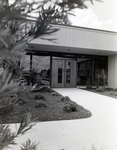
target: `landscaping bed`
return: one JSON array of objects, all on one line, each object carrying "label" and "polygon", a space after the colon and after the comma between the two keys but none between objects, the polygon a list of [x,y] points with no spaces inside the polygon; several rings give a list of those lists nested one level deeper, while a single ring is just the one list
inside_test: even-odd
[{"label": "landscaping bed", "polygon": [[[37,121],[46,121],[63,120],[78,119],[87,118],[91,116],[91,112],[81,106],[76,104],[75,102],[71,101],[69,97],[64,97],[54,91],[34,91],[36,92],[22,94],[15,104],[15,107],[12,108],[12,110],[7,112],[8,111],[3,110],[3,111],[4,112],[0,111],[0,119],[1,123],[17,123],[21,122],[22,118],[26,117],[26,116],[29,111],[32,115],[32,120],[36,118]],[[12,100],[14,99],[14,95],[11,95],[10,100]]]},{"label": "landscaping bed", "polygon": [[117,90],[112,89],[108,88],[107,88],[104,90],[102,90],[94,88],[83,88],[83,90],[85,90],[96,93],[107,96],[114,98],[116,98],[117,100]]}]

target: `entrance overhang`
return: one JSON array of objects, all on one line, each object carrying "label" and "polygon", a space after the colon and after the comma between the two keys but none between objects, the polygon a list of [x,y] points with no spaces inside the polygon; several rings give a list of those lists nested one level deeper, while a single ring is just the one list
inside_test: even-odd
[{"label": "entrance overhang", "polygon": [[[57,52],[75,54],[83,54],[100,55],[104,55],[108,56],[113,54],[117,54],[117,33],[108,31],[94,29],[88,28],[71,26],[63,25],[57,25],[53,24],[52,26],[55,28],[59,29],[58,31],[53,34],[47,36],[46,34],[44,37],[44,39],[42,37],[32,40],[29,44],[29,49],[33,51],[34,50],[40,52],[40,51],[49,52]],[[48,39],[55,39],[53,40],[47,40]],[[44,40],[45,38],[46,40]]]},{"label": "entrance overhang", "polygon": [[33,55],[38,55],[42,53],[45,54],[43,53],[47,54],[54,53],[52,54],[56,53],[60,53],[73,54],[85,54],[94,55],[107,56],[117,54],[117,52],[113,51],[103,50],[104,51],[97,49],[93,49],[83,48],[77,47],[79,48],[71,47],[59,46],[47,45],[39,44],[29,43],[28,46],[27,52],[30,53],[35,54]]}]

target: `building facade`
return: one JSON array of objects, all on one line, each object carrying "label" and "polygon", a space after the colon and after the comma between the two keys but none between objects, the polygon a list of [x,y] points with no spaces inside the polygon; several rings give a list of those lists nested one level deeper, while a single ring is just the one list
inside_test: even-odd
[{"label": "building facade", "polygon": [[33,57],[38,57],[38,59],[43,57],[43,61],[48,60],[48,64],[47,62],[45,63],[49,65],[44,68],[46,71],[47,78],[43,77],[43,81],[48,81],[52,88],[53,87],[75,87],[78,85],[95,85],[96,83],[96,75],[100,70],[104,70],[108,72],[108,87],[113,88],[117,88],[117,37],[117,33],[115,32],[106,31],[94,29],[64,25],[57,25],[53,24],[53,26],[60,30],[55,33],[51,35],[43,37],[46,39],[54,39],[53,42],[50,40],[46,40],[39,38],[35,39],[29,43],[29,49],[27,49],[27,54],[30,55],[31,61],[31,67],[33,63]]}]

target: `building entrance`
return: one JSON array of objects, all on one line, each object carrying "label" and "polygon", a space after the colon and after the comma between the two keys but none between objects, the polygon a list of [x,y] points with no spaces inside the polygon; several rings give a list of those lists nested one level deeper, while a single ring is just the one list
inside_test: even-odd
[{"label": "building entrance", "polygon": [[67,88],[72,87],[76,87],[77,82],[76,81],[76,61],[71,59],[53,58],[52,63],[52,87],[57,87],[61,88],[64,87],[66,88],[69,87]]}]

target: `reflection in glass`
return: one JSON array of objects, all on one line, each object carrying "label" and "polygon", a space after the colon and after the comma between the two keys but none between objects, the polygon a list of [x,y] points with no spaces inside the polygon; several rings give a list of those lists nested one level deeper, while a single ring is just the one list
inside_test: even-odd
[{"label": "reflection in glass", "polygon": [[71,62],[66,62],[66,83],[69,83],[70,85],[70,80],[71,68]]},{"label": "reflection in glass", "polygon": [[77,84],[80,85],[87,85],[91,84],[94,85],[98,84],[96,82],[96,74],[99,70],[103,69],[107,70],[108,68],[108,57],[104,56],[93,56],[92,59],[93,57],[93,61],[91,60],[91,55],[90,57],[84,56],[84,58],[78,58],[77,61]]},{"label": "reflection in glass", "polygon": [[58,83],[62,83],[62,73],[63,67],[63,63],[64,62],[60,61],[58,63]]},{"label": "reflection in glass", "polygon": [[36,71],[38,76],[38,80],[40,81],[40,85],[43,86],[49,86],[50,84],[50,56],[33,56],[33,69],[34,67]]},{"label": "reflection in glass", "polygon": [[78,64],[78,85],[85,85],[90,84],[91,74],[91,61],[89,60],[82,60],[84,61],[80,61]]}]

